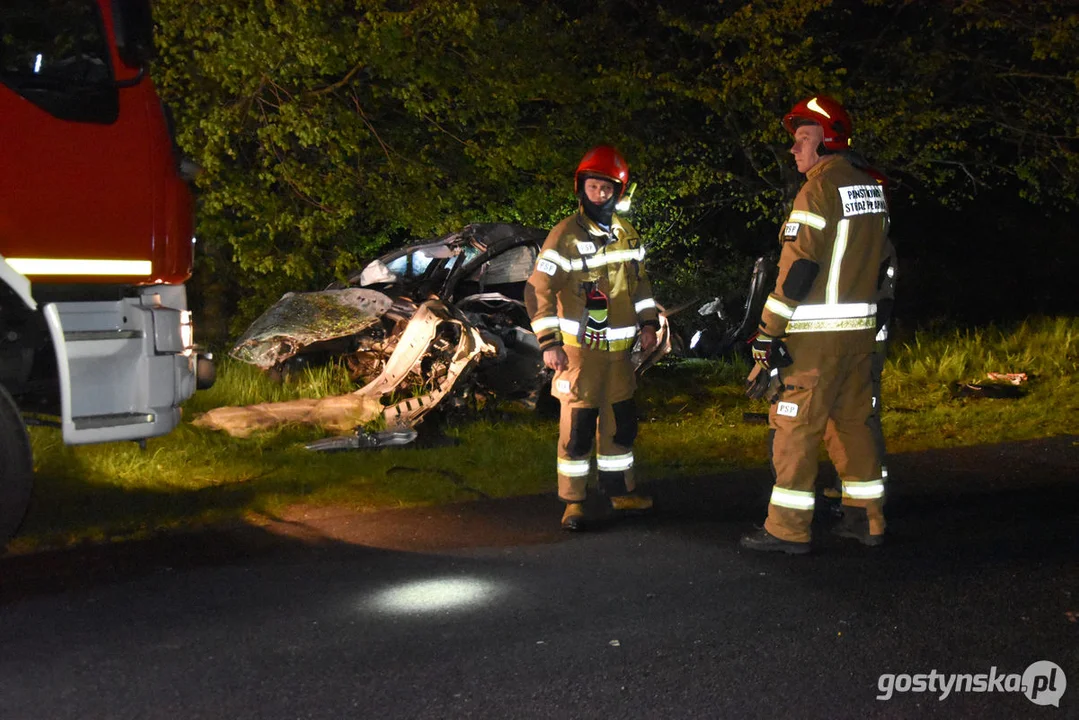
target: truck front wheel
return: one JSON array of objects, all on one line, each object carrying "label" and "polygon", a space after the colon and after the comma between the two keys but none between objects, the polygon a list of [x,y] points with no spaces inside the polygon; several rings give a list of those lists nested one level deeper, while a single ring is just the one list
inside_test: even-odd
[{"label": "truck front wheel", "polygon": [[12,535],[20,525],[30,500],[33,478],[33,464],[29,438],[20,413],[12,397],[4,387],[0,385],[0,546]]}]

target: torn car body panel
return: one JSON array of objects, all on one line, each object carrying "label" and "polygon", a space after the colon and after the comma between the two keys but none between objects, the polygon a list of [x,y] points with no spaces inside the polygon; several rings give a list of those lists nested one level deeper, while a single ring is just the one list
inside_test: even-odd
[{"label": "torn car body panel", "polygon": [[[234,436],[245,437],[253,432],[289,423],[317,424],[334,431],[346,431],[382,418],[387,427],[409,427],[415,424],[448,394],[460,376],[483,355],[496,355],[499,349],[486,341],[479,331],[438,299],[420,304],[379,376],[354,393],[322,399],[305,399],[238,407],[224,407],[208,411],[194,421],[196,426],[225,431]],[[384,407],[381,400],[408,384],[409,375],[420,372],[425,359],[436,357],[421,377],[420,393]],[[431,355],[445,350],[444,358]],[[447,340],[454,335],[456,343]]]},{"label": "torn car body panel", "polygon": [[457,342],[447,364],[436,373],[432,372],[424,393],[392,404],[382,412],[387,426],[412,426],[443,399],[466,370],[483,355],[496,355],[498,351],[496,346],[486,341],[478,330],[439,300],[430,300],[422,304],[408,325],[381,375],[358,392],[370,396],[382,397],[398,388],[410,373],[419,367],[435,346],[440,334],[448,328],[456,328]]}]

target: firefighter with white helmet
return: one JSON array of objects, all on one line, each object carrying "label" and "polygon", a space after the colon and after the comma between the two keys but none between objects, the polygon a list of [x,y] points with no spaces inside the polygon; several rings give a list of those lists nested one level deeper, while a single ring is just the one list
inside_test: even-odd
[{"label": "firefighter with white helmet", "polygon": [[650,511],[653,499],[635,492],[633,444],[637,433],[637,416],[633,397],[636,385],[630,354],[639,333],[642,350],[649,351],[657,344],[658,312],[643,263],[645,251],[640,235],[614,208],[625,192],[629,177],[628,164],[616,148],[604,144],[587,151],[575,172],[575,189],[579,202],[578,211],[556,224],[547,237],[525,290],[526,306],[547,367],[555,371],[551,393],[560,400],[561,408],[557,461],[558,495],[565,504],[561,527],[570,531],[587,528],[584,503],[595,448],[599,490],[609,497],[616,514]]},{"label": "firefighter with white helmet", "polygon": [[806,180],[781,231],[782,246],[775,289],[767,299],[752,347],[754,359],[765,371],[778,373],[779,392],[769,412],[771,458],[775,479],[764,527],[741,538],[742,548],[802,555],[810,550],[810,527],[814,508],[818,450],[830,421],[835,433],[827,448],[841,481],[844,516],[836,532],[869,545],[880,545],[884,533],[882,460],[869,423],[873,412],[872,358],[877,330],[877,305],[890,261],[888,208],[882,185],[847,158],[852,128],[849,114],[835,99],[820,95],[798,102],[782,121],[794,139],[791,151]]}]

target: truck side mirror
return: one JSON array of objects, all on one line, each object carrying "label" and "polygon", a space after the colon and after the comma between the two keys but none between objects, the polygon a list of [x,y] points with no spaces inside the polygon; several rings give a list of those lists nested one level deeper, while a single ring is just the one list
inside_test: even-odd
[{"label": "truck side mirror", "polygon": [[129,67],[144,70],[155,55],[153,36],[153,23],[149,0],[112,0],[113,19],[118,53],[122,62]]}]

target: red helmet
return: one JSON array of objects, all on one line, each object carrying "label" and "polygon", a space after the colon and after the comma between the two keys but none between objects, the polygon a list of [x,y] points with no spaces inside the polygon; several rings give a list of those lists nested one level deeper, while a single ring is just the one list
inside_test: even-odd
[{"label": "red helmet", "polygon": [[629,179],[628,164],[618,150],[612,146],[606,145],[599,145],[588,151],[581,160],[575,174],[575,188],[579,191],[584,177],[597,177],[607,179],[616,184],[619,200],[625,191]]},{"label": "red helmet", "polygon": [[807,121],[820,125],[824,132],[823,146],[829,151],[839,151],[848,149],[851,142],[852,124],[849,115],[839,102],[829,96],[819,95],[800,101],[783,117],[783,126],[790,133],[794,133],[799,121]]}]

